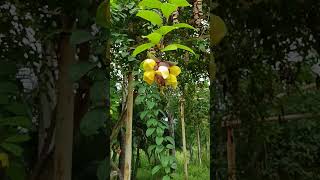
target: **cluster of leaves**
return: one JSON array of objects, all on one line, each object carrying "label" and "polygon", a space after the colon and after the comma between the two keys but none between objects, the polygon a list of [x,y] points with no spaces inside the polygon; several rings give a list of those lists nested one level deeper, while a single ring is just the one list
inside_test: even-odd
[{"label": "cluster of leaves", "polygon": [[156,93],[154,86],[148,87],[144,84],[143,84],[138,88],[139,96],[137,96],[135,104],[138,105],[143,104],[145,110],[140,113],[140,119],[146,122],[147,128],[146,132],[146,136],[153,139],[153,144],[149,145],[148,150],[147,150],[149,154],[153,154],[156,159],[161,163],[154,166],[152,170],[152,175],[158,173],[161,169],[165,174],[162,179],[164,180],[170,179],[171,173],[176,167],[175,157],[169,155],[167,150],[174,149],[175,143],[173,137],[165,135],[165,132],[168,128],[168,124],[162,119],[158,119],[160,113],[164,113],[159,107],[159,103],[161,99],[158,93]]},{"label": "cluster of leaves", "polygon": [[[163,23],[163,18],[165,18],[168,22],[170,15],[180,7],[192,6],[185,0],[171,0],[167,3],[163,3],[158,0],[144,0],[139,3],[139,6],[144,10],[139,10],[136,16],[140,17],[150,22],[159,28],[155,30],[151,33],[145,36],[141,36],[144,38],[147,38],[150,42],[137,46],[131,55],[135,56],[138,54],[159,44],[166,34],[176,29],[185,28],[196,29],[190,25],[186,23],[182,23],[174,24],[170,26]],[[184,45],[177,43],[172,43],[164,47],[160,47],[161,52],[170,51],[181,49],[189,51],[194,54],[194,52],[192,49]]]}]

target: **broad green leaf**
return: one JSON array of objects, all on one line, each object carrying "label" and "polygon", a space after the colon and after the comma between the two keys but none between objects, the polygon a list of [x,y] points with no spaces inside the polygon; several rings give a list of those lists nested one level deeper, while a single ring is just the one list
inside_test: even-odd
[{"label": "broad green leaf", "polygon": [[193,50],[190,48],[186,46],[179,44],[171,44],[167,46],[163,49],[162,48],[163,53],[165,51],[170,51],[180,49],[186,50],[194,54],[195,54]]},{"label": "broad green leaf", "polygon": [[0,146],[8,152],[9,152],[16,156],[21,156],[23,151],[23,149],[19,146],[15,144],[9,143],[4,143],[0,144]]},{"label": "broad green leaf", "polygon": [[152,126],[156,126],[157,124],[157,120],[153,118],[154,119],[150,119],[147,121],[147,125],[148,127]]},{"label": "broad green leaf", "polygon": [[167,167],[167,166],[169,162],[169,158],[166,156],[162,156],[160,160],[163,167]]},{"label": "broad green leaf", "polygon": [[145,97],[141,95],[140,95],[136,97],[135,102],[136,105],[139,105],[144,101]]},{"label": "broad green leaf", "polygon": [[72,34],[70,38],[70,43],[73,45],[81,44],[83,43],[91,40],[95,38],[88,32],[83,30],[78,30],[73,32],[72,33]]},{"label": "broad green leaf", "polygon": [[147,101],[147,106],[150,110],[151,109],[155,106],[155,102],[151,101]]},{"label": "broad green leaf", "polygon": [[155,166],[152,170],[152,175],[156,174],[161,168],[161,165],[159,165]]},{"label": "broad green leaf", "polygon": [[[170,167],[166,167],[165,170],[165,171],[168,175],[170,172]],[[163,177],[163,180],[170,180],[170,177],[167,175]]]},{"label": "broad green leaf", "polygon": [[154,128],[148,128],[146,132],[146,135],[147,137],[151,136],[156,129]]},{"label": "broad green leaf", "polygon": [[164,139],[163,137],[156,137],[156,144],[158,145],[162,144],[162,143]]},{"label": "broad green leaf", "polygon": [[91,88],[90,89],[90,100],[94,103],[104,102],[106,100],[107,96],[107,85],[106,81],[95,81]]},{"label": "broad green leaf", "polygon": [[9,62],[1,62],[0,71],[0,76],[9,76],[7,75],[11,76],[9,75],[13,76],[15,75],[17,71],[17,67],[15,63]]},{"label": "broad green leaf", "polygon": [[[140,119],[144,119],[148,112],[149,111],[144,111],[140,113]],[[149,120],[148,121],[149,123]]]},{"label": "broad green leaf", "polygon": [[10,104],[5,106],[4,109],[9,112],[12,113],[16,114],[14,115],[20,115],[18,116],[22,115],[20,116],[28,115],[27,108],[28,110],[28,106],[24,104],[20,103],[12,103]]},{"label": "broad green leaf", "polygon": [[168,144],[166,147],[169,149],[174,149],[174,146],[172,144]]},{"label": "broad green leaf", "polygon": [[161,127],[157,127],[156,131],[158,136],[162,136],[164,132],[164,131]]},{"label": "broad green leaf", "polygon": [[9,103],[9,96],[6,94],[0,94],[0,105],[10,104]]},{"label": "broad green leaf", "polygon": [[176,163],[172,163],[171,168],[176,169],[177,168],[177,164]]},{"label": "broad green leaf", "polygon": [[146,8],[155,8],[160,9],[162,4],[159,0],[142,0],[138,5],[139,7]]},{"label": "broad green leaf", "polygon": [[163,22],[163,21],[160,15],[157,13],[153,11],[149,10],[140,10],[137,14],[136,16],[140,17],[149,21],[153,24],[160,26],[162,26]]},{"label": "broad green leaf", "polygon": [[163,26],[161,27],[154,32],[156,32],[163,35],[163,36],[167,34],[168,33],[173,30],[178,29],[178,27],[170,26]]},{"label": "broad green leaf", "polygon": [[107,179],[109,175],[107,171],[107,161],[106,159],[102,161],[101,161],[98,166],[97,173],[98,180],[105,180]]},{"label": "broad green leaf", "polygon": [[97,10],[96,17],[96,23],[101,26],[105,28],[108,28],[109,26],[110,10],[108,9],[110,9],[108,5],[108,2],[107,1],[103,1],[99,6]]},{"label": "broad green leaf", "polygon": [[4,93],[15,94],[18,92],[18,87],[15,83],[9,82],[0,82],[0,93]]},{"label": "broad green leaf", "polygon": [[169,0],[169,2],[178,6],[178,7],[182,7],[191,6],[191,4],[189,4],[187,0]]},{"label": "broad green leaf", "polygon": [[178,23],[173,25],[174,27],[183,28],[187,28],[195,30],[197,29],[192,26],[188,24],[184,23]]},{"label": "broad green leaf", "polygon": [[151,151],[156,148],[156,145],[150,145],[147,150],[150,155],[151,153]]},{"label": "broad green leaf", "polygon": [[174,141],[174,140],[171,136],[167,136],[166,139],[168,141],[173,145],[175,144]]},{"label": "broad green leaf", "polygon": [[161,7],[161,10],[166,19],[168,20],[170,16],[173,12],[177,10],[178,6],[174,4],[168,3],[163,3]]},{"label": "broad green leaf", "polygon": [[154,150],[158,153],[161,153],[163,151],[164,147],[163,145],[158,145],[157,147],[156,145],[156,150]]},{"label": "broad green leaf", "polygon": [[155,33],[152,33],[146,36],[141,36],[144,38],[148,38],[149,39],[151,43],[156,44],[158,44],[160,41],[162,37],[162,35],[158,33],[154,32]]},{"label": "broad green leaf", "polygon": [[72,81],[77,81],[79,80],[92,69],[96,66],[96,64],[88,62],[80,62],[75,64],[73,64],[70,68],[70,72],[69,70],[70,77]]},{"label": "broad green leaf", "polygon": [[28,135],[15,135],[10,137],[6,139],[5,138],[5,142],[9,142],[14,143],[24,142],[30,140],[30,136]]},{"label": "broad green leaf", "polygon": [[82,133],[87,136],[97,134],[98,129],[102,128],[103,127],[105,122],[107,119],[106,111],[105,110],[101,108],[102,109],[98,108],[100,109],[95,109],[91,110],[86,113],[81,121],[80,128],[81,133]]},{"label": "broad green leaf", "polygon": [[4,118],[0,118],[0,125],[3,126],[20,126],[26,128],[31,128],[32,124],[31,119],[30,121],[27,117],[23,116],[16,116],[14,117]]},{"label": "broad green leaf", "polygon": [[138,54],[154,46],[156,44],[150,43],[145,43],[147,44],[138,45],[140,46],[136,47],[132,54],[133,58],[134,57]]},{"label": "broad green leaf", "polygon": [[6,170],[6,174],[8,175],[10,179],[15,180],[25,180],[27,179],[26,172],[25,168],[20,164],[22,163],[18,163],[12,162]]},{"label": "broad green leaf", "polygon": [[227,33],[227,28],[224,22],[220,17],[215,15],[211,15],[210,20],[210,34],[211,42],[214,46],[215,45],[219,44],[222,39],[224,38]]}]

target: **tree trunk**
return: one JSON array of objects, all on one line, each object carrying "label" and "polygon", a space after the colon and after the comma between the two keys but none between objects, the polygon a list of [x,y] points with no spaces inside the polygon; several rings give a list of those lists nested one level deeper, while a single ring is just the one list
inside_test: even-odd
[{"label": "tree trunk", "polygon": [[63,27],[64,31],[61,35],[60,48],[59,71],[59,78],[57,84],[58,91],[57,112],[56,124],[55,141],[54,164],[54,180],[71,180],[72,174],[72,156],[73,134],[73,125],[74,105],[74,101],[73,84],[69,77],[69,71],[71,64],[73,64],[75,60],[74,51],[70,43],[70,32],[73,25],[73,21],[70,17],[66,16],[63,19]]},{"label": "tree trunk", "polygon": [[127,105],[126,124],[126,132],[125,151],[125,163],[124,176],[124,180],[130,180],[131,178],[131,168],[132,150],[132,124],[133,106],[133,76],[131,71],[128,76],[128,92]]},{"label": "tree trunk", "polygon": [[121,148],[119,159],[119,166],[121,177],[123,178],[125,163],[125,133],[123,129],[121,127],[120,131],[120,135],[119,133],[120,141],[119,139],[120,145],[120,150]]},{"label": "tree trunk", "polygon": [[184,160],[184,170],[185,176],[184,174],[185,180],[188,180],[188,167],[187,162],[188,164],[187,154],[186,143],[185,128],[184,111],[184,104],[185,98],[184,100],[183,94],[180,99],[180,110],[181,116],[180,120],[181,119],[182,135],[183,150]]},{"label": "tree trunk", "polygon": [[201,157],[201,148],[200,135],[200,131],[198,126],[197,131],[197,136],[198,150],[198,156],[199,164],[201,165],[202,164]]},{"label": "tree trunk", "polygon": [[140,150],[138,146],[137,145],[137,149],[136,152],[137,150],[137,155],[135,160],[135,164],[134,171],[132,179],[135,180],[137,175],[138,170],[140,162]]},{"label": "tree trunk", "polygon": [[207,152],[206,151],[207,159],[208,160],[210,160],[210,136],[209,136],[207,141],[206,142],[207,148],[206,146]]}]

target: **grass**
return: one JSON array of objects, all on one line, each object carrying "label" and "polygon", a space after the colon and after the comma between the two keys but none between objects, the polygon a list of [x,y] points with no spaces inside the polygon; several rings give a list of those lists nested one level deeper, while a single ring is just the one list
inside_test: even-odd
[{"label": "grass", "polygon": [[[202,166],[201,164],[200,166],[196,159],[195,161],[189,162],[188,166],[188,170],[189,180],[209,180],[209,162],[205,159],[207,158],[203,158]],[[151,166],[148,162],[146,155],[142,152],[141,155],[141,166],[138,170],[137,175],[137,180],[152,180],[156,179],[153,175],[152,177],[151,171],[152,167]],[[176,153],[177,165],[177,169],[173,175],[173,179],[176,180],[183,180],[184,175],[183,164],[183,158],[182,153],[181,153],[177,151]]]}]

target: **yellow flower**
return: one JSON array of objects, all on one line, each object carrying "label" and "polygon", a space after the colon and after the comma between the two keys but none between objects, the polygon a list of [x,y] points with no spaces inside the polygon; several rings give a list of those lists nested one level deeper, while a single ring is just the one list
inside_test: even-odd
[{"label": "yellow flower", "polygon": [[166,85],[171,85],[175,90],[176,88],[178,83],[177,80],[176,76],[172,74],[170,74],[168,79],[166,79]]},{"label": "yellow flower", "polygon": [[145,71],[149,71],[153,70],[156,64],[155,60],[151,59],[147,59],[142,62],[143,64],[143,70]]},{"label": "yellow flower", "polygon": [[168,67],[164,66],[159,66],[158,70],[155,72],[159,75],[160,75],[165,79],[167,79],[169,76],[169,71]]},{"label": "yellow flower", "polygon": [[145,81],[150,85],[153,83],[155,75],[155,71],[153,70],[148,71],[144,72],[143,80]]},{"label": "yellow flower", "polygon": [[168,69],[170,70],[170,74],[174,74],[173,75],[177,76],[181,73],[181,69],[177,66],[172,66]]},{"label": "yellow flower", "polygon": [[0,162],[1,166],[0,167],[2,166],[3,167],[8,167],[9,166],[9,162],[8,155],[5,153],[0,153]]}]

